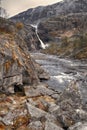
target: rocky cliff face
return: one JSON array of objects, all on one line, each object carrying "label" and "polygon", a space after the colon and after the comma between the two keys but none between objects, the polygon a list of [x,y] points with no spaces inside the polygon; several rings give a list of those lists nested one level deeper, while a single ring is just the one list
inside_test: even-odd
[{"label": "rocky cliff face", "polygon": [[[29,51],[33,51],[31,52],[41,49],[41,46],[40,41],[39,41],[34,28],[29,25],[25,24],[24,25],[22,29],[18,31],[19,34],[24,40],[25,41]],[[17,23],[16,22],[16,24],[17,24]]]},{"label": "rocky cliff face", "polygon": [[[29,51],[34,51],[40,49],[41,49],[41,45],[39,40],[38,39],[36,35],[35,29],[33,27],[32,28],[30,24],[25,24],[21,22],[17,22],[14,24],[14,28],[13,26],[13,22],[9,21],[7,23],[3,24],[2,25],[3,21],[1,24],[1,27],[0,27],[3,32],[3,30],[8,33],[8,32],[12,33],[11,32],[15,33],[16,30],[17,34],[17,35],[21,35],[19,36],[24,40]],[[11,24],[10,26],[8,25]]]},{"label": "rocky cliff face", "polygon": [[37,84],[39,81],[36,70],[34,64],[33,60],[31,58],[26,44],[22,38],[19,34],[17,29],[13,23],[4,19],[0,18],[0,61],[0,90],[7,91],[11,91],[11,93],[14,86],[15,85],[32,84]]},{"label": "rocky cliff face", "polygon": [[12,20],[20,21],[28,23],[33,23],[31,22],[36,23],[37,21],[41,21],[43,19],[45,20],[46,19],[53,16],[57,16],[62,14],[64,15],[72,13],[87,12],[87,1],[85,0],[64,0],[62,1],[52,5],[46,6],[41,6],[34,8],[32,8],[28,10],[13,17]]}]

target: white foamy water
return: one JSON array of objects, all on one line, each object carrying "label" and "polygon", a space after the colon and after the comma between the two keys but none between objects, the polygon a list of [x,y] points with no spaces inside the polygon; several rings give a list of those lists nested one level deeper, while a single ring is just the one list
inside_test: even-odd
[{"label": "white foamy water", "polygon": [[40,38],[38,34],[38,24],[36,25],[31,24],[32,27],[36,29],[35,30],[37,37],[41,44],[42,49],[46,49],[44,48],[48,47],[48,44],[44,44],[43,42]]}]

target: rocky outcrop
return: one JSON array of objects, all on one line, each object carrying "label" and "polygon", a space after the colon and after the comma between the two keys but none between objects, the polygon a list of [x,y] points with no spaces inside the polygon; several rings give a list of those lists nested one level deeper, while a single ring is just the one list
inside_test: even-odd
[{"label": "rocky outcrop", "polygon": [[38,78],[36,70],[34,64],[33,60],[31,58],[26,44],[22,38],[17,31],[17,28],[15,28],[15,24],[8,22],[4,19],[1,19],[1,23],[0,24],[3,23],[1,27],[0,25],[0,33],[1,31],[0,38],[0,60],[1,58],[0,67],[0,90],[7,92],[6,91],[14,92],[14,86],[17,87],[18,85],[29,84],[37,84],[39,82],[39,78]]},{"label": "rocky outcrop", "polygon": [[[41,49],[41,45],[40,41],[39,41],[34,28],[29,25],[25,24],[24,25],[22,29],[18,31],[19,35],[23,38],[28,48],[28,50],[33,52],[37,50],[40,50]],[[16,24],[17,24],[17,23],[16,22]]]},{"label": "rocky outcrop", "polygon": [[21,36],[19,37],[24,40],[25,43],[28,50],[29,51],[35,51],[41,49],[41,45],[39,40],[38,39],[36,35],[35,29],[28,24],[26,24],[26,25],[21,22],[18,22],[14,23],[9,20],[4,19],[0,18],[0,31],[3,32],[13,34],[18,33],[16,35]]}]

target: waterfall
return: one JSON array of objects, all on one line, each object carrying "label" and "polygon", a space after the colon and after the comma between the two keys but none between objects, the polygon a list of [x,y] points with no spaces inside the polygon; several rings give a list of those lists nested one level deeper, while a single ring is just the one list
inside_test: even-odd
[{"label": "waterfall", "polygon": [[41,44],[42,49],[46,49],[44,48],[48,47],[48,44],[44,44],[43,42],[40,38],[38,34],[38,24],[36,25],[31,24],[32,27],[36,29],[35,30],[37,37]]}]

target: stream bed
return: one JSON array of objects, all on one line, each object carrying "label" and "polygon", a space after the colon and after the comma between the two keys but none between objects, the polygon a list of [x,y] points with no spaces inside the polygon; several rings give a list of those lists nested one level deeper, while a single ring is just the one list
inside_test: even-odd
[{"label": "stream bed", "polygon": [[31,53],[31,55],[36,61],[38,63],[49,73],[50,77],[51,78],[47,81],[43,81],[46,82],[49,86],[50,88],[56,91],[60,91],[59,92],[63,91],[65,87],[67,87],[70,83],[72,81],[76,81],[76,85],[78,85],[81,91],[84,101],[87,103],[87,61],[82,61],[76,60],[66,59],[60,58],[56,56],[52,55],[48,55],[40,53]]}]

